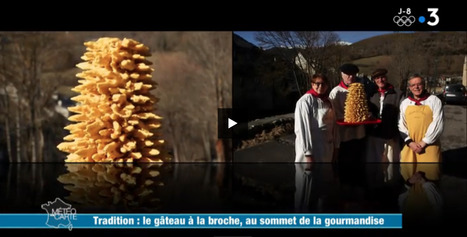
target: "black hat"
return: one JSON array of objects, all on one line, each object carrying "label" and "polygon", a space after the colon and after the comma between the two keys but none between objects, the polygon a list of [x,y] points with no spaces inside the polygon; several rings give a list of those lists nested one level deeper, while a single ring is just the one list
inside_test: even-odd
[{"label": "black hat", "polygon": [[376,69],[373,73],[372,71],[371,78],[374,79],[381,76],[385,76],[387,74],[388,70],[383,68],[378,68],[380,69]]},{"label": "black hat", "polygon": [[352,75],[358,73],[359,71],[359,69],[355,64],[347,63],[345,64],[344,64],[339,68],[341,72],[342,72],[348,75]]}]

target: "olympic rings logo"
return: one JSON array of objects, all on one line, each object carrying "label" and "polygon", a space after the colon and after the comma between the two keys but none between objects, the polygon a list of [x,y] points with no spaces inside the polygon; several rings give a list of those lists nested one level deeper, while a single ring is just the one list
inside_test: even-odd
[{"label": "olympic rings logo", "polygon": [[416,19],[415,18],[414,16],[398,16],[396,15],[393,19],[394,23],[396,23],[399,27],[404,26],[404,25],[408,27],[409,26],[414,23]]}]

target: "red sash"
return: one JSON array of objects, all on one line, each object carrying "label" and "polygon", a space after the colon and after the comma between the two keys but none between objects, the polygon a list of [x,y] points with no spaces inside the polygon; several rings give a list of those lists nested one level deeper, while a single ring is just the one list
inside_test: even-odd
[{"label": "red sash", "polygon": [[421,103],[419,102],[426,100],[429,96],[429,94],[427,93],[423,93],[425,94],[422,94],[421,98],[417,99],[414,98],[410,95],[409,94],[408,99],[415,102],[415,105],[421,105]]},{"label": "red sash", "polygon": [[318,94],[312,87],[310,90],[306,92],[306,94],[310,94],[315,97],[322,99],[324,101],[328,101],[329,99],[327,94]]}]

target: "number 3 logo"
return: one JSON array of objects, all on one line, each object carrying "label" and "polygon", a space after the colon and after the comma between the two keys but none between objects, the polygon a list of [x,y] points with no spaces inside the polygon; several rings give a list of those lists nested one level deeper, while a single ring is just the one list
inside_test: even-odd
[{"label": "number 3 logo", "polygon": [[428,21],[427,24],[431,26],[436,26],[439,22],[439,17],[436,13],[438,12],[438,8],[428,8],[428,12],[431,12],[430,17],[434,18],[434,19],[433,23],[432,21]]}]

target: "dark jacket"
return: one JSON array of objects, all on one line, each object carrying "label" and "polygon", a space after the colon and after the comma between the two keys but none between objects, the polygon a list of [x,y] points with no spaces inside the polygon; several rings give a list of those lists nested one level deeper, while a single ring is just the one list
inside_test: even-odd
[{"label": "dark jacket", "polygon": [[404,97],[402,91],[396,88],[392,88],[385,91],[385,95],[383,103],[383,109],[380,115],[380,92],[376,91],[370,98],[369,102],[369,109],[373,117],[381,119],[383,121],[379,124],[376,124],[370,129],[369,134],[372,136],[388,139],[395,138],[399,136],[398,123],[399,117],[400,103]]}]

